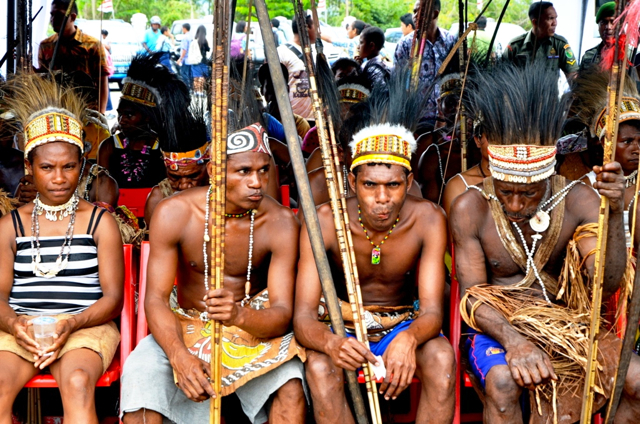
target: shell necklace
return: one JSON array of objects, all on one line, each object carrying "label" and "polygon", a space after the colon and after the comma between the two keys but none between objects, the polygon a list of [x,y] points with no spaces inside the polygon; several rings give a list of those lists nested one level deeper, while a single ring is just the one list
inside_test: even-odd
[{"label": "shell necklace", "polygon": [[[67,267],[70,254],[77,209],[79,202],[79,198],[77,190],[68,202],[63,205],[57,206],[50,206],[41,202],[39,192],[34,200],[35,205],[32,212],[31,238],[32,270],[36,276],[46,278],[52,278]],[[47,267],[41,263],[40,242],[40,230],[38,217],[41,215],[43,210],[47,212],[46,218],[52,221],[62,220],[65,216],[70,216],[70,220],[68,226],[60,252],[53,267]],[[58,218],[56,214],[64,210],[64,214]],[[64,255],[65,247],[67,247],[66,256]],[[51,210],[53,219],[49,215]]]},{"label": "shell necklace", "polygon": [[[244,307],[250,299],[251,281],[250,283],[252,265],[254,224],[256,211],[255,209],[251,209],[242,214],[225,214],[225,217],[230,218],[241,218],[247,215],[250,215],[250,227],[249,240],[248,261],[247,274],[245,286],[245,296],[241,302],[241,306]],[[209,292],[209,268],[207,244],[211,239],[209,235],[209,227],[210,205],[214,187],[210,186],[207,192],[205,211],[205,222],[203,247],[204,263],[204,280],[205,290]]]}]

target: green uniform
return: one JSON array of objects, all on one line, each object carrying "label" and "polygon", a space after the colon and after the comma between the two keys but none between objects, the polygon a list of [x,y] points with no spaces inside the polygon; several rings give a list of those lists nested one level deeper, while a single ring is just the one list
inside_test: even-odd
[{"label": "green uniform", "polygon": [[591,66],[599,64],[601,60],[601,56],[602,50],[604,46],[604,42],[602,42],[597,46],[590,49],[585,52],[580,63],[580,70],[581,72],[591,67]]},{"label": "green uniform", "polygon": [[503,55],[503,58],[522,66],[531,61],[533,53],[534,43],[536,44],[535,61],[545,61],[551,69],[561,69],[566,75],[578,71],[578,63],[574,54],[566,39],[562,36],[556,35],[542,41],[536,39],[532,32],[530,31],[511,40],[507,46]]}]

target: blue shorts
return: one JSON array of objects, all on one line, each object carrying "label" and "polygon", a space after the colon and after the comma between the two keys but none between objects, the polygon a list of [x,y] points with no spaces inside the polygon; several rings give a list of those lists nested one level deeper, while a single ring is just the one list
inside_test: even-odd
[{"label": "blue shorts", "polygon": [[494,366],[501,365],[508,365],[505,357],[506,353],[504,347],[490,336],[483,334],[472,334],[466,341],[466,346],[468,350],[471,367],[476,377],[480,379],[483,387],[485,386],[485,379],[489,372]]},{"label": "blue shorts", "polygon": [[[378,356],[382,356],[390,344],[395,338],[398,334],[404,331],[412,324],[413,320],[409,318],[409,320],[404,321],[393,328],[389,333],[384,336],[377,342],[369,342],[370,350],[373,354]],[[348,337],[356,338],[354,334],[347,333]],[[441,332],[438,337],[445,337]]]}]

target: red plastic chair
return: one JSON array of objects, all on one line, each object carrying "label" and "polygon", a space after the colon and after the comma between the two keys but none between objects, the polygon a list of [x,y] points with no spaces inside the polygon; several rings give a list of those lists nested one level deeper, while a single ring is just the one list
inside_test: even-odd
[{"label": "red plastic chair", "polygon": [[118,206],[126,206],[137,218],[144,218],[144,211],[147,198],[152,189],[153,188],[140,188],[138,189],[120,189],[119,192]]},{"label": "red plastic chair", "polygon": [[[122,366],[132,349],[133,337],[133,319],[135,307],[135,264],[133,260],[133,246],[128,244],[124,246],[124,266],[125,270],[124,291],[124,302],[120,322],[121,342],[119,348],[120,354],[115,356],[107,371],[101,376],[96,385],[98,387],[109,387],[120,379],[122,371]],[[30,389],[49,388],[57,388],[58,386],[55,380],[51,374],[41,374],[32,378],[25,386]]]}]

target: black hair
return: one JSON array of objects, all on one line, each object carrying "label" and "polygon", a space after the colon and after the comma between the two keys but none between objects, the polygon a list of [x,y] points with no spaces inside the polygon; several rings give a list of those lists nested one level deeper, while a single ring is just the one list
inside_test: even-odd
[{"label": "black hair", "polygon": [[361,34],[361,38],[365,40],[367,44],[369,43],[373,43],[375,47],[378,51],[382,49],[385,43],[385,39],[384,32],[380,28],[373,26],[367,26]]},{"label": "black hair", "polygon": [[476,24],[477,24],[479,29],[485,29],[487,24],[487,18],[484,16],[482,16],[477,19]]},{"label": "black hair", "polygon": [[181,26],[188,31],[192,30],[191,29],[191,25],[189,23],[185,23]]},{"label": "black hair", "polygon": [[279,28],[280,24],[280,21],[278,19],[274,18],[271,21],[272,26],[275,28]]},{"label": "black hair", "polygon": [[491,144],[524,144],[549,146],[555,144],[562,131],[562,125],[566,117],[570,102],[570,95],[560,98],[557,84],[550,84],[549,81],[555,80],[556,74],[543,63],[535,62],[522,68],[510,63],[503,63],[495,67],[490,71],[480,72],[470,78],[468,84],[469,100],[465,102],[474,116],[476,128],[479,124],[482,129],[476,129],[486,136]]},{"label": "black hair", "polygon": [[238,33],[244,33],[246,29],[246,21],[242,20],[236,24],[235,32]]},{"label": "black hair", "polygon": [[[264,62],[258,70],[258,80],[261,86],[268,80],[272,82],[272,80],[268,63]],[[284,76],[285,81],[288,81],[289,75],[288,70],[284,64],[281,64],[281,68]]]},{"label": "black hair", "polygon": [[197,41],[201,49],[205,46],[209,46],[206,37],[206,29],[204,25],[201,25],[197,28],[194,40],[198,40]]},{"label": "black hair", "polygon": [[[389,169],[391,169],[391,164],[387,163],[377,162],[367,162],[369,163],[359,165],[353,168],[351,172],[353,173],[356,178],[357,178],[358,172],[360,168],[364,165],[371,167],[376,166],[383,165],[387,167]],[[404,171],[406,177],[407,176],[413,171],[411,171],[407,168],[403,166],[402,167]]]},{"label": "black hair", "polygon": [[331,67],[331,69],[335,75],[339,69],[343,69],[349,67],[354,67],[356,70],[356,72],[359,76],[361,73],[361,68],[359,64],[354,60],[349,58],[341,58],[334,62],[334,63]]},{"label": "black hair", "polygon": [[356,20],[352,23],[352,27],[356,30],[356,35],[360,35],[364,29],[369,25],[364,22],[365,21],[360,20]]},{"label": "black hair", "polygon": [[170,29],[166,26],[162,26],[160,30],[162,35],[163,34],[165,34],[163,33],[167,31]]},{"label": "black hair", "polygon": [[[294,19],[292,21],[292,31],[294,34],[298,34],[298,26],[297,21],[298,20]],[[312,15],[307,15],[305,19],[305,21],[308,27],[312,25],[313,25],[313,20],[311,16]]]},{"label": "black hair", "polygon": [[[46,144],[50,144],[49,143],[45,143],[35,147],[31,150],[29,152],[27,156],[27,161],[28,159],[29,163],[33,165],[33,162],[36,155],[36,151],[41,147]],[[83,155],[82,151],[79,146],[70,143],[64,142],[67,144],[76,148],[78,153],[78,157],[80,162],[82,161]],[[59,141],[62,142],[64,141]]]},{"label": "black hair", "polygon": [[410,26],[414,29],[415,29],[415,25],[413,19],[413,14],[411,13],[406,13],[400,17],[401,22],[405,24],[405,26]]},{"label": "black hair", "polygon": [[535,1],[530,7],[528,12],[528,16],[530,20],[539,19],[540,15],[548,8],[553,7],[553,3],[545,1]]},{"label": "black hair", "polygon": [[[71,2],[70,0],[53,0],[50,5],[54,5],[61,9],[65,10],[65,12],[68,8]],[[78,9],[77,4],[78,3],[74,2],[71,9],[71,13],[78,15]]]},{"label": "black hair", "polygon": [[107,36],[108,36],[108,31],[106,29],[102,29],[101,32],[102,35]]}]

